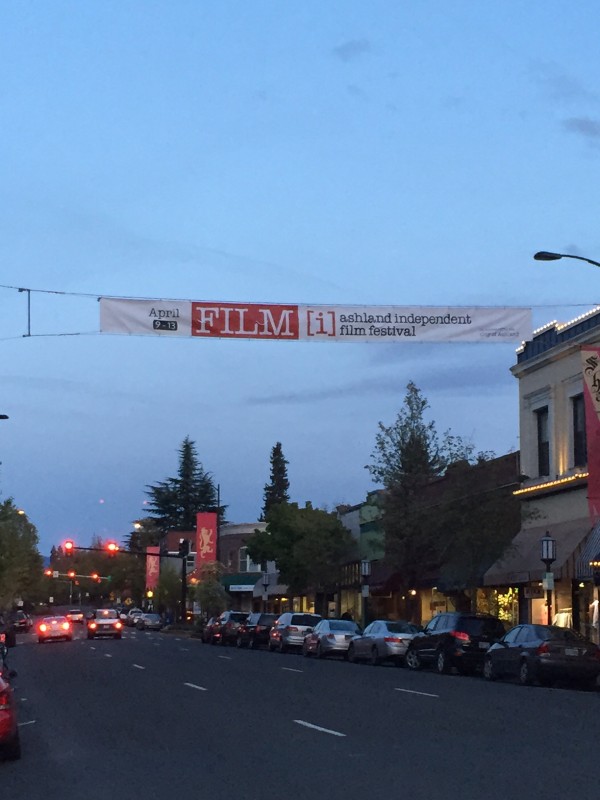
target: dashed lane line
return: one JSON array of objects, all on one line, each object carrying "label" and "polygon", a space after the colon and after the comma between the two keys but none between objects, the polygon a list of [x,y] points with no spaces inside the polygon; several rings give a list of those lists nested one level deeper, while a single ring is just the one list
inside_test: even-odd
[{"label": "dashed lane line", "polygon": [[228,656],[220,655],[217,657],[224,660],[232,660],[232,657]]},{"label": "dashed lane line", "polygon": [[435,698],[439,698],[441,695],[429,693],[417,691],[401,688],[395,688],[396,691],[413,694],[428,697]]},{"label": "dashed lane line", "polygon": [[297,673],[303,673],[303,670],[286,667],[282,667],[281,669],[285,671],[289,671]]},{"label": "dashed lane line", "polygon": [[184,685],[190,688],[192,688],[201,691],[207,691],[207,689],[206,688],[192,683],[186,682],[184,682]]},{"label": "dashed lane line", "polygon": [[293,722],[302,726],[321,732],[331,735],[339,737],[345,737],[346,734],[330,729],[315,725],[306,721],[300,720],[293,720]]},{"label": "dashed lane line", "polygon": [[18,727],[22,727],[28,725],[35,724],[36,722],[36,720],[28,720],[30,721],[26,721],[18,723]]},{"label": "dashed lane line", "polygon": [[104,656],[108,658],[112,658],[112,654],[109,653],[105,653]]},{"label": "dashed lane line", "polygon": [[147,669],[144,666],[137,664],[134,663],[132,666],[137,669],[143,670]]}]

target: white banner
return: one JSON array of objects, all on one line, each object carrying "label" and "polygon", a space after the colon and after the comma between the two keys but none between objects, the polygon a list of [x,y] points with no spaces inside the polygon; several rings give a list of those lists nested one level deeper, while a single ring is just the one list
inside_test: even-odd
[{"label": "white banner", "polygon": [[469,307],[359,306],[274,304],[157,300],[141,300],[100,298],[100,329],[102,333],[132,334],[213,338],[309,341],[364,342],[521,342],[531,337],[531,309],[506,307]]}]

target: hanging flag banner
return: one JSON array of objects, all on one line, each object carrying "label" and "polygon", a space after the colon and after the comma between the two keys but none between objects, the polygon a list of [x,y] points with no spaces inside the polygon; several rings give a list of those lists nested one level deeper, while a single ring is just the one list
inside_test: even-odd
[{"label": "hanging flag banner", "polygon": [[588,504],[590,517],[594,523],[600,519],[600,347],[585,347],[581,348],[582,365],[584,380],[584,395],[588,472]]},{"label": "hanging flag banner", "polygon": [[196,515],[196,558],[195,569],[197,570],[200,565],[209,562],[213,562],[217,560],[217,513],[213,512],[198,512]]},{"label": "hanging flag banner", "polygon": [[157,588],[160,571],[160,548],[156,546],[148,546],[146,549],[146,590],[153,590]]},{"label": "hanging flag banner", "polygon": [[531,337],[531,308],[476,307],[356,306],[273,304],[100,298],[100,329],[101,333],[132,334],[209,338],[341,342],[521,342]]}]

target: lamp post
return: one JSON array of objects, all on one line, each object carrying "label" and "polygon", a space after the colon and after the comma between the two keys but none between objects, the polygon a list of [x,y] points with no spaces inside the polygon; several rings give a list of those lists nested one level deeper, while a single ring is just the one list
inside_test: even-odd
[{"label": "lamp post", "polygon": [[363,630],[366,626],[367,622],[367,606],[369,594],[369,584],[368,579],[371,573],[371,562],[367,559],[362,559],[360,563],[361,571],[361,623]]},{"label": "lamp post", "polygon": [[551,537],[548,530],[540,542],[541,546],[541,559],[544,563],[546,567],[546,573],[543,582],[543,586],[546,591],[547,617],[547,624],[552,625],[552,591],[554,588],[554,574],[550,571],[553,563],[556,559],[556,540]]},{"label": "lamp post", "polygon": [[533,259],[541,261],[553,261],[565,258],[570,258],[584,261],[595,266],[600,267],[600,262],[595,261],[587,258],[572,254],[562,254],[545,251],[541,251],[534,254]]},{"label": "lamp post", "polygon": [[263,592],[262,599],[263,613],[266,613],[267,609],[268,596],[269,582],[269,574],[265,569],[262,574],[262,582]]}]

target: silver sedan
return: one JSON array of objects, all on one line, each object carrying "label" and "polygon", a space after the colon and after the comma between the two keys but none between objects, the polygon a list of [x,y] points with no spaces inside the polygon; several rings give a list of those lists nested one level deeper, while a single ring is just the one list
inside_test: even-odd
[{"label": "silver sedan", "polygon": [[376,620],[369,624],[361,635],[354,637],[350,643],[348,653],[348,660],[352,662],[365,660],[374,665],[378,665],[389,659],[399,665],[403,663],[406,651],[411,640],[421,629],[418,625],[404,621]]},{"label": "silver sedan", "polygon": [[305,636],[302,649],[303,655],[308,657],[313,654],[320,658],[333,654],[340,654],[346,657],[350,642],[355,635],[360,633],[360,627],[353,621],[341,619],[324,619],[319,622],[312,631]]}]

